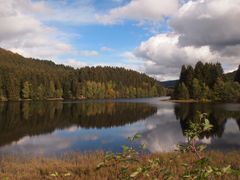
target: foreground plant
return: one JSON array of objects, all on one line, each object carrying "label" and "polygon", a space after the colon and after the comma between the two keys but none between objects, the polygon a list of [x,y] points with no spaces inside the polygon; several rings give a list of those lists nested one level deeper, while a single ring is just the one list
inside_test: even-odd
[{"label": "foreground plant", "polygon": [[181,153],[193,153],[196,157],[194,161],[190,163],[187,163],[183,164],[185,170],[184,173],[179,177],[182,179],[200,179],[198,180],[213,178],[216,176],[222,176],[230,174],[233,175],[240,175],[240,171],[232,169],[230,165],[229,165],[225,167],[219,167],[213,166],[210,159],[203,153],[202,153],[206,148],[206,146],[202,144],[196,143],[199,139],[201,134],[209,132],[212,128],[214,126],[212,126],[207,118],[207,113],[202,113],[204,114],[199,113],[198,116],[198,121],[196,122],[190,122],[188,130],[184,131],[187,138],[187,144],[178,146],[178,151]]},{"label": "foreground plant", "polygon": [[[117,177],[119,179],[140,179],[138,178],[147,179],[197,179],[195,180],[213,179],[216,177],[220,177],[230,175],[240,176],[240,169],[234,169],[229,165],[223,167],[219,167],[213,166],[210,159],[205,155],[204,151],[207,147],[204,145],[199,143],[198,141],[201,135],[210,131],[213,127],[207,118],[207,113],[199,113],[198,116],[197,122],[190,122],[188,130],[185,131],[185,135],[187,138],[187,143],[182,145],[178,145],[177,153],[169,159],[169,167],[164,166],[163,161],[158,158],[150,158],[147,162],[143,163],[140,162],[141,156],[144,152],[144,145],[140,145],[140,147],[133,147],[133,142],[137,140],[141,137],[140,133],[128,138],[131,143],[129,147],[124,145],[122,148],[122,152],[116,154],[112,153],[106,153],[102,162],[98,164],[97,169],[105,168],[114,167],[120,166]],[[174,161],[182,154],[194,154],[195,158],[190,163],[188,162],[182,164],[183,171],[180,175],[176,175],[171,172],[171,167],[175,166],[173,165]],[[138,168],[132,169],[130,168],[130,164],[133,165],[133,164]],[[141,152],[137,151],[137,149],[141,149]]]}]

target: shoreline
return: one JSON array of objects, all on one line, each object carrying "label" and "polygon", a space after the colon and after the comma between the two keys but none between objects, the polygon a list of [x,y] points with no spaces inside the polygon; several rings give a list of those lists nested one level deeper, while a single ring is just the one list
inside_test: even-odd
[{"label": "shoreline", "polygon": [[160,100],[163,101],[171,102],[178,103],[210,103],[215,101],[207,100],[198,100],[190,99],[182,100],[170,99],[166,99],[164,100]]},{"label": "shoreline", "polygon": [[121,98],[102,98],[104,99],[96,98],[74,98],[70,99],[58,98],[51,98],[39,100],[27,99],[11,100],[6,99],[4,100],[0,100],[0,102],[31,102],[46,101],[75,101],[90,100],[108,100],[129,99],[129,100],[136,99],[154,98],[166,97],[164,96],[160,96],[158,97],[146,97],[130,98],[127,97],[123,98],[125,97]]}]

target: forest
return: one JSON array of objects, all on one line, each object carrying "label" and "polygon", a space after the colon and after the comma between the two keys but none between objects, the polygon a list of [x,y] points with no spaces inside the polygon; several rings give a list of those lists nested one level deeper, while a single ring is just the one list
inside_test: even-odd
[{"label": "forest", "polygon": [[211,101],[234,102],[240,102],[240,65],[235,73],[224,74],[223,69],[220,63],[203,63],[200,61],[193,67],[189,65],[187,66],[183,65],[181,71],[179,80],[175,87],[172,95],[172,99],[181,100],[187,100],[191,99],[199,101]]},{"label": "forest", "polygon": [[92,99],[115,98],[132,98],[153,97],[165,95],[166,89],[160,85],[158,81],[142,73],[122,68],[114,67],[86,67],[78,69],[75,69],[71,67],[62,65],[57,65],[51,61],[28,58],[26,58],[20,55],[4,49],[0,48],[0,101],[36,100],[57,99]]}]

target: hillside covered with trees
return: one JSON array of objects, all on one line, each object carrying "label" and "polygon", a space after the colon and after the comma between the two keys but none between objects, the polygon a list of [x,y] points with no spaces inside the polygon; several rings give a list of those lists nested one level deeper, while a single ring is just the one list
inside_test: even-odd
[{"label": "hillside covered with trees", "polygon": [[41,60],[29,58],[25,58],[22,56],[0,48],[0,100],[14,100],[29,99],[35,100],[54,99],[78,99],[87,98],[91,99],[112,98],[128,98],[151,97],[160,96],[165,94],[165,89],[154,79],[145,75],[132,70],[128,70],[123,68],[103,67],[86,67],[79,69],[74,69],[74,68],[62,65],[57,65],[51,61]]},{"label": "hillside covered with trees", "polygon": [[189,65],[187,66],[183,65],[181,70],[179,82],[176,85],[173,92],[172,99],[182,100],[191,99],[202,101],[210,100],[211,101],[227,101],[231,102],[240,101],[240,65],[236,72],[226,75],[224,75],[222,67],[220,63],[213,64],[211,63],[207,63],[203,64],[203,63],[199,61],[194,68]]}]

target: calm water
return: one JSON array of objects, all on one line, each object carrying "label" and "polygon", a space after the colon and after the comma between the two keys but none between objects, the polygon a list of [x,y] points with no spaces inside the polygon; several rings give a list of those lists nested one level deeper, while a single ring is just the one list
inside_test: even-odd
[{"label": "calm water", "polygon": [[0,154],[7,153],[41,155],[61,154],[67,152],[103,150],[120,151],[122,144],[127,144],[127,137],[138,133],[142,133],[141,143],[145,143],[148,150],[152,152],[171,151],[175,149],[175,145],[186,141],[183,132],[187,129],[187,125],[190,120],[195,118],[197,111],[205,112],[209,113],[209,118],[214,127],[210,133],[202,135],[201,141],[207,144],[209,149],[226,150],[240,150],[240,104],[180,104],[163,101],[159,98],[150,98],[148,99],[116,100],[111,101],[109,100],[70,102],[44,102],[0,103]]}]

